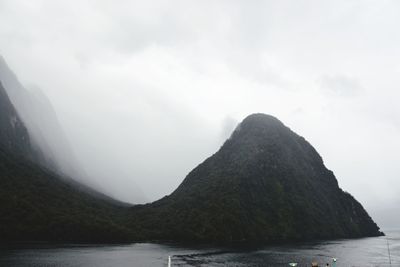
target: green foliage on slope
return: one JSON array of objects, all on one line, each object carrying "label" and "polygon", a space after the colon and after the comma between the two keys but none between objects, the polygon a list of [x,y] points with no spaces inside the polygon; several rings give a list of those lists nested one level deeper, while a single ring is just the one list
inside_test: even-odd
[{"label": "green foliage on slope", "polygon": [[77,184],[71,180],[59,177],[21,157],[12,155],[0,147],[0,241],[14,240],[24,241],[28,240],[43,241],[106,242],[120,242],[136,239],[131,230],[121,226],[121,218],[127,208],[115,201],[111,201],[94,192]]},{"label": "green foliage on slope", "polygon": [[377,226],[358,202],[350,195],[341,190],[332,172],[325,167],[321,158],[312,146],[303,138],[297,135],[275,118],[262,114],[254,114],[244,120],[218,152],[194,169],[172,195],[151,204],[132,208],[131,224],[147,229],[146,235],[155,239],[167,239],[185,241],[224,242],[273,242],[278,241],[371,236],[382,235]]},{"label": "green foliage on slope", "polygon": [[20,153],[15,153],[0,141],[0,241],[24,241],[118,242],[147,240],[162,240],[196,242],[259,242],[264,243],[280,241],[373,236],[381,235],[379,229],[359,203],[350,195],[341,190],[332,172],[325,167],[321,158],[312,146],[303,138],[294,133],[275,118],[261,114],[250,115],[243,121],[219,151],[191,171],[179,187],[169,196],[150,204],[129,207],[108,198],[67,178],[61,177],[33,162]]}]

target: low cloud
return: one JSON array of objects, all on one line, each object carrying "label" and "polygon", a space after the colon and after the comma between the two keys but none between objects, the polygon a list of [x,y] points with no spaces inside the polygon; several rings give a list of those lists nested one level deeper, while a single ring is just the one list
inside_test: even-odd
[{"label": "low cloud", "polygon": [[340,74],[334,75],[325,75],[321,76],[318,82],[322,91],[327,94],[331,96],[352,97],[359,95],[364,93],[364,89],[356,78],[353,78],[346,75]]}]

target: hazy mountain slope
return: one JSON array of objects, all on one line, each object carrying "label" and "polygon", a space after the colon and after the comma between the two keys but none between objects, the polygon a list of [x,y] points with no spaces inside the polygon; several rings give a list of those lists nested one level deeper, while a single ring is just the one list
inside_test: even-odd
[{"label": "hazy mountain slope", "polygon": [[0,80],[0,145],[16,154],[23,155],[27,158],[31,160],[38,159],[36,160],[43,161],[43,156],[40,151],[36,149],[32,146],[29,134],[25,126],[11,102]]},{"label": "hazy mountain slope", "polygon": [[[53,170],[62,176],[67,176],[77,181],[92,187],[99,191],[111,193],[116,197],[118,197],[114,190],[109,188],[103,181],[116,174],[112,174],[106,166],[93,166],[96,164],[89,160],[79,162],[77,156],[82,156],[71,149],[72,147],[63,130],[56,113],[51,103],[44,93],[38,88],[32,88],[28,90],[20,83],[17,77],[8,66],[4,59],[0,55],[0,80],[9,97],[21,119],[24,123],[29,133],[32,145],[36,151],[40,152],[41,156],[36,158],[36,162],[45,167]],[[142,203],[145,197],[139,188],[132,185],[132,198]],[[87,173],[85,167],[89,167],[90,173]]]},{"label": "hazy mountain slope", "polygon": [[11,240],[37,240],[101,242],[110,242],[131,240],[138,237],[132,235],[131,230],[121,227],[122,216],[126,213],[127,205],[111,199],[73,180],[58,175],[37,163],[42,155],[31,144],[29,133],[8,97],[0,82],[0,242]]},{"label": "hazy mountain slope", "polygon": [[326,169],[321,158],[312,146],[303,138],[294,133],[275,118],[262,114],[255,114],[248,117],[241,123],[220,150],[192,171],[171,195],[153,203],[131,207],[111,199],[71,179],[59,176],[51,170],[37,163],[38,156],[30,141],[29,133],[3,88],[0,84],[0,241],[32,240],[54,241],[113,242],[147,240],[166,240],[200,242],[264,242],[326,238],[358,237],[380,235],[379,229],[359,203],[350,195],[341,190],[332,172]]},{"label": "hazy mountain slope", "polygon": [[34,91],[29,91],[23,87],[14,73],[10,69],[3,58],[0,55],[0,80],[10,99],[29,132],[33,146],[42,151],[45,157],[44,161],[38,162],[42,165],[56,171],[60,174],[73,177],[78,180],[84,180],[79,178],[85,177],[85,173],[76,159],[68,141],[64,134],[61,126],[58,121],[56,114],[51,104],[48,100],[45,95],[38,90]]},{"label": "hazy mountain slope", "polygon": [[321,158],[312,146],[303,138],[297,135],[275,118],[264,114],[255,114],[246,118],[237,128],[220,150],[192,171],[171,195],[151,204],[132,207],[131,224],[147,229],[146,234],[149,238],[194,241],[235,242],[239,241],[266,242],[273,241],[372,236],[381,235],[377,226],[360,204],[349,194],[340,189],[333,173],[325,167]]},{"label": "hazy mountain slope", "polygon": [[95,192],[91,195],[89,189],[81,187],[72,180],[65,180],[21,157],[10,154],[6,149],[0,147],[0,238],[2,242],[9,240],[15,241],[20,240],[51,241],[118,242],[137,239],[137,236],[133,235],[131,230],[120,226],[123,214],[127,207],[97,196]]}]

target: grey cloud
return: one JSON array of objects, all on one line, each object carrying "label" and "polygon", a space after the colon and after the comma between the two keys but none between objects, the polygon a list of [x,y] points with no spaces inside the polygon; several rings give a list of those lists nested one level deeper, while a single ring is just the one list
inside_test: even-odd
[{"label": "grey cloud", "polygon": [[222,123],[221,139],[221,143],[228,139],[238,125],[239,123],[239,121],[231,116],[226,116]]},{"label": "grey cloud", "polygon": [[318,82],[323,92],[332,96],[342,96],[346,97],[355,96],[364,93],[364,89],[356,78],[353,78],[346,75],[340,74],[336,74],[334,75],[325,75],[321,76]]}]

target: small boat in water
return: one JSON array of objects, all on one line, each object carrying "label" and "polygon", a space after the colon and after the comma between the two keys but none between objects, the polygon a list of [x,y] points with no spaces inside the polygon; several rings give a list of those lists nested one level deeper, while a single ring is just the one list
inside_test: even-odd
[{"label": "small boat in water", "polygon": [[[337,258],[336,260],[336,258],[332,258],[332,265],[328,265],[330,264],[328,263],[325,265],[328,266],[336,267]],[[323,266],[318,266],[320,265],[316,262],[312,262],[311,265],[311,267],[321,267]],[[292,262],[293,263],[289,263],[289,266],[293,267],[297,267],[298,265],[298,263]]]}]

